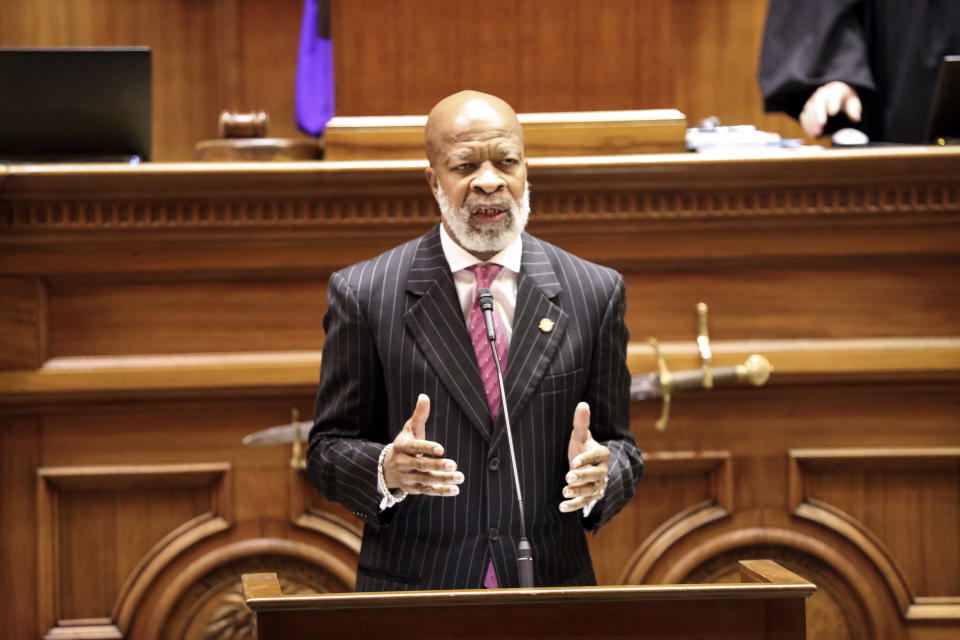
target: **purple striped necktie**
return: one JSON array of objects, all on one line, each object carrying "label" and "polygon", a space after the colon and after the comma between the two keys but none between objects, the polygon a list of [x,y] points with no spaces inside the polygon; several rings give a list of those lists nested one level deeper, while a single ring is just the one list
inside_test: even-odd
[{"label": "purple striped necktie", "polygon": [[[492,420],[496,421],[500,408],[500,391],[496,368],[492,355],[479,302],[475,295],[469,321],[470,334],[478,364]],[[483,288],[488,288],[502,268],[499,264],[479,264],[468,268],[477,278],[477,291]],[[495,343],[502,370],[506,368],[507,345],[502,325],[498,314],[493,312],[493,321],[495,332]],[[488,565],[483,584],[487,588],[499,588],[498,579],[491,559]]]},{"label": "purple striped necktie", "polygon": [[[469,329],[492,420],[496,421],[500,408],[500,389],[495,364],[487,337],[482,312],[475,296],[473,307],[470,314]],[[502,268],[499,264],[480,264],[467,268],[475,274],[477,282],[477,291],[483,288],[488,288]],[[506,369],[507,355],[508,350],[503,327],[498,314],[493,312],[493,321],[495,332],[495,343],[502,371]]]}]

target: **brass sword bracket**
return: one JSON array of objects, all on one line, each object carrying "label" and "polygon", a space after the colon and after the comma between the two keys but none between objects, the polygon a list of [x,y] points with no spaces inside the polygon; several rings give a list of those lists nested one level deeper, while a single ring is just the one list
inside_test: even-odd
[{"label": "brass sword bracket", "polygon": [[660,350],[658,341],[652,337],[648,337],[648,343],[653,347],[657,360],[662,402],[661,417],[655,422],[655,428],[661,432],[665,430],[669,417],[670,412],[673,381],[672,375],[667,366],[664,358]]},{"label": "brass sword bracket", "polygon": [[704,302],[699,302],[696,308],[697,312],[698,328],[697,344],[701,362],[701,367],[703,371],[703,388],[708,389],[713,388],[712,357],[712,352],[708,329],[708,305]]},{"label": "brass sword bracket", "polygon": [[292,444],[292,456],[289,464],[294,470],[302,471],[306,469],[305,452],[303,445],[303,425],[299,419],[299,410],[295,407],[291,409],[291,426],[296,430]]}]

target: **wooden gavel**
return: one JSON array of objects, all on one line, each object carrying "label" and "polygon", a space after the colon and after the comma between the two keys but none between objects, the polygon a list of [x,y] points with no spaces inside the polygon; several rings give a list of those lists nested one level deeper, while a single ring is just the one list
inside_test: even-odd
[{"label": "wooden gavel", "polygon": [[245,112],[233,112],[225,110],[220,112],[219,125],[220,138],[262,138],[267,136],[269,125],[269,116],[265,111]]}]

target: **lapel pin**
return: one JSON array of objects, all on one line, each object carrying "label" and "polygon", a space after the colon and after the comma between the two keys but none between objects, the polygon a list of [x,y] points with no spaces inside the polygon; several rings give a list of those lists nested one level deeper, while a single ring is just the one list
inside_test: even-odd
[{"label": "lapel pin", "polygon": [[539,323],[539,328],[542,332],[547,333],[551,332],[554,327],[554,322],[548,318],[542,318]]}]

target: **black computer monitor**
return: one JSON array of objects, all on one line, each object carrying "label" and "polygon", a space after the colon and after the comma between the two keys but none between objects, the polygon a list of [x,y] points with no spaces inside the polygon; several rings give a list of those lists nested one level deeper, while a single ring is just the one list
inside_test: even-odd
[{"label": "black computer monitor", "polygon": [[960,139],[960,55],[944,57],[938,72],[927,122],[926,141],[936,143],[957,143]]},{"label": "black computer monitor", "polygon": [[0,161],[54,161],[115,160],[133,162],[149,160],[151,151],[151,53],[148,47],[99,47],[95,48],[0,48]]}]

